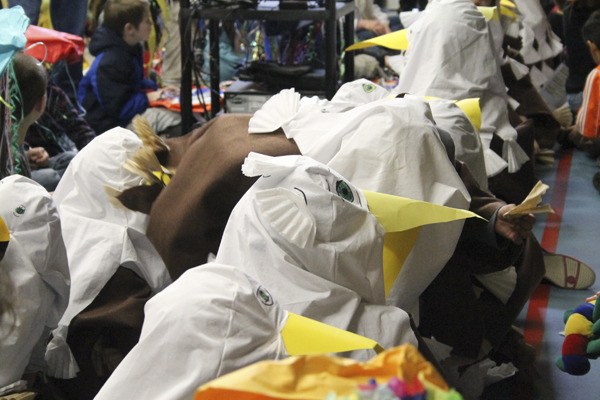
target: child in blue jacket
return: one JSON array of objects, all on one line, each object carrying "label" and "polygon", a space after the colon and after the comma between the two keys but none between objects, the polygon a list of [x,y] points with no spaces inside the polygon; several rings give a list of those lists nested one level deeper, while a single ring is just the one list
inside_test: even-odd
[{"label": "child in blue jacket", "polygon": [[158,132],[172,125],[180,124],[180,115],[162,108],[149,108],[149,103],[160,97],[164,89],[158,90],[155,82],[144,78],[142,43],[148,40],[152,27],[149,4],[144,0],[108,0],[104,8],[104,21],[92,38],[89,47],[90,52],[96,57],[90,68],[79,85],[78,96],[80,102],[87,112],[86,119],[98,135],[117,126],[126,127],[136,115],[143,114]]}]

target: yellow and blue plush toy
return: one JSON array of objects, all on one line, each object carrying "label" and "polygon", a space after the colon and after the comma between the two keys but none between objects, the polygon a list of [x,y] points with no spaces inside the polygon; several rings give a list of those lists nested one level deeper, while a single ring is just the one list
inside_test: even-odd
[{"label": "yellow and blue plush toy", "polygon": [[568,310],[564,314],[565,324],[565,338],[562,348],[562,356],[556,360],[556,365],[563,371],[573,375],[583,375],[590,371],[590,359],[596,359],[600,354],[600,304],[597,303],[596,299],[598,295],[588,298],[585,303],[581,304],[574,309]]}]

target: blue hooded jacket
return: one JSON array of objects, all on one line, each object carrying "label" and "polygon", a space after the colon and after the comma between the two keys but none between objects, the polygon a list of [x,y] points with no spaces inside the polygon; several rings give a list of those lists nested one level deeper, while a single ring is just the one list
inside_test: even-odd
[{"label": "blue hooded jacket", "polygon": [[130,46],[118,35],[113,31],[105,27],[101,26],[92,37],[89,47],[90,53],[96,57],[90,68],[79,84],[78,95],[79,102],[87,112],[85,118],[98,135],[117,126],[126,126],[132,119],[136,115],[144,112],[149,106],[146,91],[150,89],[154,91],[157,87],[153,81],[144,78],[142,48],[141,44]]}]

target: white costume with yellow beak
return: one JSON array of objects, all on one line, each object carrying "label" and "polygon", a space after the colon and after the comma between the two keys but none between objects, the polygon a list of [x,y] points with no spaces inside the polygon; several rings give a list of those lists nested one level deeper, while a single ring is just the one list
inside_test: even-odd
[{"label": "white costume with yellow beak", "polygon": [[10,231],[10,242],[0,263],[0,267],[7,276],[13,289],[12,298],[14,313],[6,315],[1,319],[0,340],[0,396],[4,387],[20,380],[27,367],[28,372],[44,371],[44,350],[51,330],[56,327],[67,306],[69,298],[69,271],[65,247],[61,233],[61,222],[55,205],[49,193],[40,185],[28,178],[18,175],[13,175],[0,180],[0,213]]},{"label": "white costume with yellow beak", "polygon": [[[284,309],[374,339],[384,347],[415,340],[406,313],[398,308],[385,306],[382,260],[384,230],[367,206],[367,201],[362,192],[328,167],[309,158],[300,156],[268,157],[252,153],[243,166],[243,172],[249,176],[263,175],[240,200],[232,212],[225,229],[216,260],[220,263],[236,266],[268,288]],[[365,359],[374,354],[363,354]]]},{"label": "white costume with yellow beak", "polygon": [[[330,102],[304,97],[290,90],[284,91],[273,97],[250,119],[249,132],[267,132],[281,127],[288,138],[293,138],[302,154],[327,165],[339,173],[355,186],[364,189],[466,210],[469,206],[470,196],[447,154],[438,134],[429,105],[421,98],[389,98],[384,89],[365,80],[360,80],[343,85]],[[395,305],[417,316],[419,296],[440,271],[452,255],[462,228],[462,220],[450,223],[423,227],[397,279],[387,294],[387,303]],[[376,304],[385,304],[379,297]]]},{"label": "white costume with yellow beak", "polygon": [[354,356],[366,358],[380,349],[378,342],[385,347],[406,343],[417,344],[407,314],[397,307],[374,304],[384,302],[382,255],[385,229],[367,207],[367,197],[330,168],[311,159],[299,156],[273,157],[250,153],[243,167],[244,174],[251,176],[262,175],[236,206],[227,224],[216,261],[189,270],[146,304],[144,324],[139,342],[120,364],[95,399],[150,398],[164,400],[189,399],[198,386],[217,377],[261,360],[282,358],[292,355],[329,353],[364,350]]},{"label": "white costume with yellow beak", "polygon": [[91,303],[120,266],[131,269],[143,279],[154,292],[158,292],[168,285],[171,281],[165,266],[160,257],[145,235],[148,216],[122,207],[116,207],[104,188],[108,186],[120,191],[141,184],[143,179],[122,167],[123,163],[134,155],[142,146],[142,141],[131,131],[121,128],[114,128],[97,137],[78,153],[71,162],[54,193],[54,199],[61,216],[63,236],[66,243],[72,282],[69,305],[47,348],[46,359],[49,365],[49,375],[61,378],[73,378],[79,369],[66,342],[70,321]]},{"label": "white costume with yellow beak", "polygon": [[[481,98],[482,124],[480,133],[485,146],[487,176],[495,176],[507,167],[510,173],[516,172],[529,159],[516,141],[518,132],[509,124],[507,105],[508,98],[507,91],[500,71],[501,55],[496,53],[494,41],[485,18],[471,0],[431,0],[426,8],[408,30],[409,47],[406,54],[406,65],[401,74],[398,86],[393,91],[424,96],[435,96],[450,100],[457,100],[469,98]],[[502,158],[498,157],[489,147],[494,133],[504,141]]]}]

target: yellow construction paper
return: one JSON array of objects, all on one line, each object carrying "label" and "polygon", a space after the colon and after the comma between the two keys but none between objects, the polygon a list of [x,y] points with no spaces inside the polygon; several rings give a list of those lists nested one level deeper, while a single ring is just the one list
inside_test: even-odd
[{"label": "yellow construction paper", "polygon": [[5,221],[1,216],[0,219],[0,242],[8,242],[10,239],[10,233],[7,225],[6,225]]},{"label": "yellow construction paper", "polygon": [[414,245],[420,231],[420,227],[415,228],[400,232],[394,232],[386,233],[384,237],[383,262],[384,286],[385,297],[387,297],[397,278],[407,257]]},{"label": "yellow construction paper", "polygon": [[512,20],[516,20],[517,18],[517,14],[512,10],[508,7],[504,6],[500,6],[500,14],[507,17],[511,18]]},{"label": "yellow construction paper", "polygon": [[541,204],[542,197],[546,192],[549,186],[539,181],[538,181],[531,191],[523,201],[523,202],[505,214],[505,216],[518,216],[530,214],[554,213],[554,211],[549,204]]},{"label": "yellow construction paper", "polygon": [[495,20],[499,20],[499,16],[497,7],[485,7],[481,6],[476,8],[480,9],[479,10],[484,16],[486,20],[486,21]]},{"label": "yellow construction paper", "polygon": [[364,349],[372,349],[379,353],[384,349],[375,341],[366,337],[343,330],[300,315],[288,312],[288,318],[281,332],[285,347],[288,354],[293,356],[300,355],[307,355],[322,354],[342,352]]},{"label": "yellow construction paper", "polygon": [[383,35],[370,39],[360,42],[355,43],[344,50],[349,51],[356,50],[375,46],[380,46],[391,49],[396,50],[407,50],[409,45],[407,35],[407,29],[400,30]]},{"label": "yellow construction paper", "polygon": [[169,184],[171,178],[172,172],[165,168],[165,167],[161,166],[163,170],[159,171],[152,171],[152,174],[165,186]]},{"label": "yellow construction paper", "polygon": [[500,0],[499,4],[502,6],[507,7],[512,9],[516,9],[516,4],[509,0]]},{"label": "yellow construction paper", "polygon": [[482,218],[469,211],[447,207],[425,202],[377,192],[363,191],[367,200],[369,209],[377,218],[386,232],[384,239],[383,262],[384,285],[385,295],[388,295],[407,257],[415,243],[421,226],[436,223],[448,222],[473,217]]},{"label": "yellow construction paper", "polygon": [[482,118],[481,117],[480,98],[468,98],[456,102],[457,105],[465,114],[477,131],[480,131]]},{"label": "yellow construction paper", "polygon": [[[477,131],[479,131],[481,127],[481,117],[480,98],[469,98],[457,101],[453,100],[447,100],[452,101],[460,108],[470,121]],[[440,98],[433,96],[423,96],[424,100],[428,102],[438,100],[444,100]]]},{"label": "yellow construction paper", "polygon": [[363,192],[367,200],[370,212],[374,214],[387,232],[399,232],[429,224],[447,222],[474,217],[484,219],[471,211],[442,206],[430,203],[387,194],[364,190]]},{"label": "yellow construction paper", "polygon": [[[428,392],[432,388],[430,399],[449,399],[443,395],[454,393],[435,369],[418,351],[414,346],[406,344],[388,350],[376,356],[367,362],[361,362],[345,358],[324,355],[292,357],[283,360],[259,362],[218,378],[200,387],[195,394],[195,400],[220,400],[225,399],[248,400],[323,400],[330,393],[335,392],[338,396],[351,395],[356,391],[358,385],[368,383],[370,379],[374,379],[379,383],[387,383],[394,376],[404,381],[411,382],[418,378],[427,388]],[[458,394],[452,399],[461,399]]]}]

